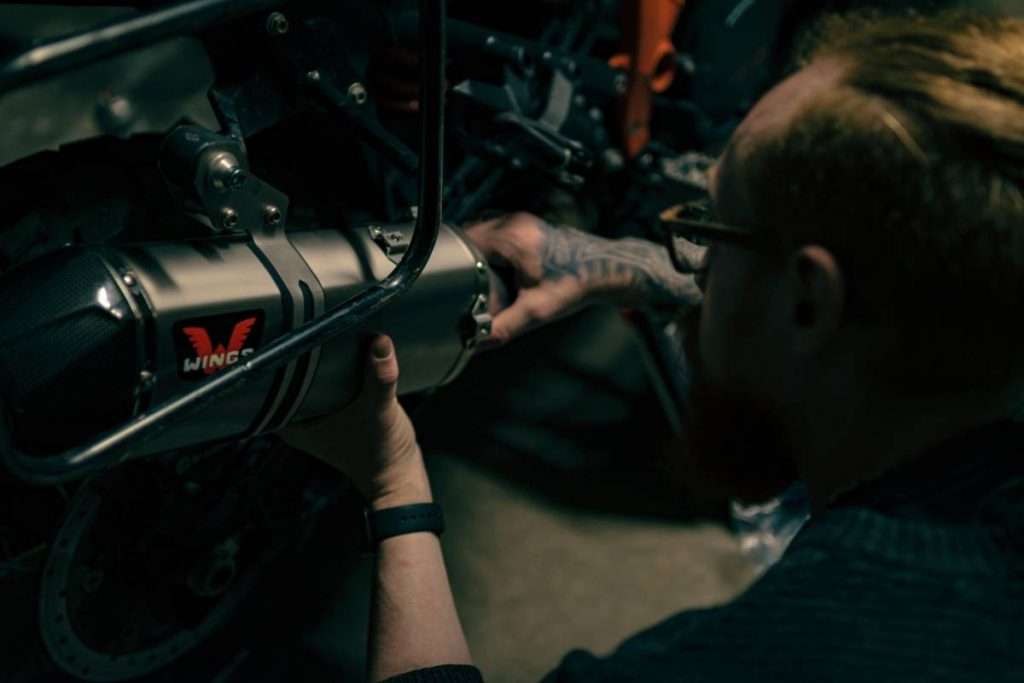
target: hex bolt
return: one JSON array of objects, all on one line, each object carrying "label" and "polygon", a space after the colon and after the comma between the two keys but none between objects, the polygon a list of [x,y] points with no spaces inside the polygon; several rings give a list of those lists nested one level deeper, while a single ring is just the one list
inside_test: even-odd
[{"label": "hex bolt", "polygon": [[348,89],[348,98],[357,105],[361,105],[365,103],[368,97],[368,92],[362,83],[358,82],[353,82]]},{"label": "hex bolt", "polygon": [[282,217],[279,209],[273,205],[268,205],[264,207],[263,214],[264,220],[267,225],[276,225],[280,222]]},{"label": "hex bolt", "polygon": [[237,227],[239,221],[239,217],[236,211],[230,208],[224,208],[221,213],[221,223],[223,228],[229,230]]},{"label": "hex bolt", "polygon": [[208,170],[208,183],[212,189],[221,192],[240,188],[244,183],[247,176],[246,171],[240,166],[236,157],[232,154],[225,152],[216,155],[209,161]]},{"label": "hex bolt", "polygon": [[273,12],[268,16],[266,24],[266,29],[269,34],[277,36],[287,33],[289,29],[289,23],[287,18],[282,12]]}]

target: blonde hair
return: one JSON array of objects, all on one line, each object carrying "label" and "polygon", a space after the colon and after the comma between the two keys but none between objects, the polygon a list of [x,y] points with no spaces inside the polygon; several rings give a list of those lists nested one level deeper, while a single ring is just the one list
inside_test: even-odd
[{"label": "blonde hair", "polygon": [[814,32],[814,43],[804,43],[803,63],[837,58],[846,64],[841,86],[816,95],[781,135],[757,145],[745,174],[758,222],[769,227],[784,245],[818,243],[832,250],[855,286],[856,298],[848,303],[851,316],[900,328],[905,341],[889,369],[902,379],[945,386],[996,386],[1018,374],[1024,354],[1024,70],[1024,21],[959,13],[930,16],[836,16],[825,19]]}]

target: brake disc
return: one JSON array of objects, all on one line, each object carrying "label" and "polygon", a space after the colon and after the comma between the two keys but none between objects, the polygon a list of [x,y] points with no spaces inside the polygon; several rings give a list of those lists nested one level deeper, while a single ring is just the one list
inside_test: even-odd
[{"label": "brake disc", "polygon": [[259,561],[241,562],[244,548],[237,537],[229,538],[188,562],[163,562],[155,567],[153,557],[162,558],[168,549],[146,546],[153,541],[146,520],[116,509],[119,504],[102,495],[97,477],[84,483],[73,498],[68,515],[54,540],[43,574],[39,602],[39,620],[43,641],[53,661],[68,674],[89,681],[117,681],[140,677],[166,665],[193,649],[223,623],[252,587],[259,573]]}]

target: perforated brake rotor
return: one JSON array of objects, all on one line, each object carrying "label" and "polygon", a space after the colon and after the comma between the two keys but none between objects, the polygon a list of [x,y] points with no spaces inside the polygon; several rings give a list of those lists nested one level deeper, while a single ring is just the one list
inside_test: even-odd
[{"label": "perforated brake rotor", "polygon": [[[80,679],[92,681],[119,681],[141,677],[173,662],[203,641],[228,618],[254,584],[260,567],[251,566],[206,595],[183,583],[173,571],[163,578],[133,544],[144,535],[136,520],[127,520],[121,529],[119,522],[125,515],[109,514],[112,503],[103,499],[94,479],[84,483],[73,498],[66,520],[55,538],[43,573],[39,602],[39,619],[42,637],[50,657],[61,669]],[[215,567],[214,574],[224,573]]]}]

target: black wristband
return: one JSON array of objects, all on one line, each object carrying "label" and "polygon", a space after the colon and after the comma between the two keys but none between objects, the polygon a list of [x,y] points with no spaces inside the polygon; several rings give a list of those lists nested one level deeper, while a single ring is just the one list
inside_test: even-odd
[{"label": "black wristband", "polygon": [[439,536],[444,530],[444,518],[440,505],[433,503],[420,503],[395,507],[376,511],[366,508],[365,513],[367,546],[374,549],[381,540],[404,534],[427,531],[433,532]]}]

